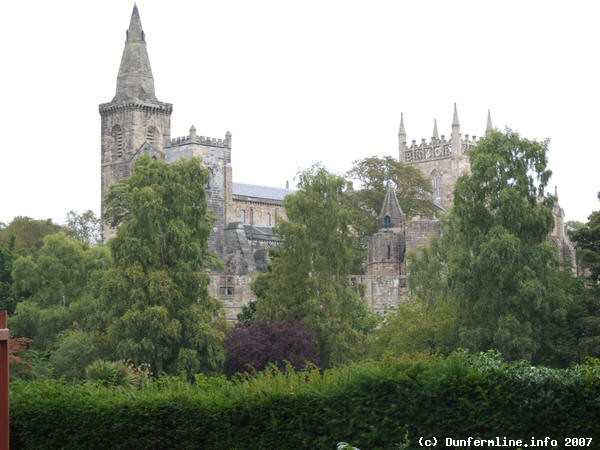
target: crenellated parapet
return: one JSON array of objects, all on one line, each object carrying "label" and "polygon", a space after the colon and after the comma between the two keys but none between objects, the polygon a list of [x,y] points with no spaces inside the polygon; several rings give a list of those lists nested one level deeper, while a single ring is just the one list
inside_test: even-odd
[{"label": "crenellated parapet", "polygon": [[190,144],[198,144],[206,146],[221,148],[226,148],[231,149],[231,145],[232,141],[230,132],[227,132],[225,139],[220,138],[208,137],[196,135],[195,131],[195,127],[192,126],[190,129],[190,135],[178,137],[171,139],[171,146],[176,146]]},{"label": "crenellated parapet", "polygon": [[[428,143],[425,138],[421,140],[421,143],[417,144],[416,140],[412,140],[411,145],[403,150],[403,161],[407,163],[411,163],[429,160],[448,158],[453,155],[452,141],[446,139],[444,134],[439,138],[432,138]],[[465,137],[461,139],[462,155],[477,144],[478,140],[475,136],[469,137],[469,135],[465,135]]]}]

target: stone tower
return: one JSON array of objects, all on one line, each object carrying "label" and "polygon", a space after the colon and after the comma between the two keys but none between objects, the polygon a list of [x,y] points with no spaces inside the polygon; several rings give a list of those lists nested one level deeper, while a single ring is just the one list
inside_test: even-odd
[{"label": "stone tower", "polygon": [[383,314],[396,308],[398,302],[408,295],[405,259],[406,245],[406,227],[404,215],[397,200],[396,194],[392,188],[388,187],[378,220],[378,231],[369,239],[366,275],[350,277],[353,281],[362,283],[365,287],[365,299],[371,308],[379,313]]},{"label": "stone tower", "polygon": [[[474,135],[471,140],[467,134],[462,138],[456,105],[454,104],[452,127],[451,135],[449,140],[443,135],[438,134],[437,123],[434,119],[434,126],[431,141],[427,143],[425,138],[418,145],[414,139],[411,145],[407,145],[404,119],[402,114],[399,131],[399,160],[403,163],[417,167],[425,177],[431,180],[433,191],[433,201],[446,210],[452,205],[454,185],[459,176],[470,171],[470,164],[467,151],[478,142]],[[486,131],[492,129],[490,115],[488,110],[488,122]]]},{"label": "stone tower", "polygon": [[[121,179],[129,175],[135,160],[141,153],[148,151],[159,157],[163,157],[163,149],[170,141],[170,117],[173,105],[158,101],[155,95],[153,78],[146,46],[145,37],[137,7],[134,4],[117,79],[116,93],[111,102],[98,105],[101,118],[101,214],[104,215],[104,198],[109,188]],[[104,240],[112,236],[113,231],[103,225],[103,236]]]}]

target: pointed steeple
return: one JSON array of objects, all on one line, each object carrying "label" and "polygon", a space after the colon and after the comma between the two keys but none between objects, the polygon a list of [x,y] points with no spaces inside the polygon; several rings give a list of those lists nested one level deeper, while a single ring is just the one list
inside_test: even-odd
[{"label": "pointed steeple", "polygon": [[137,5],[134,5],[128,30],[126,33],[126,40],[118,75],[116,93],[113,102],[120,101],[132,101],[152,102],[157,101],[155,95],[153,78],[145,41],[145,35],[142,27]]},{"label": "pointed steeple", "polygon": [[398,136],[399,140],[399,160],[400,162],[404,162],[405,152],[407,149],[406,138],[406,134],[403,116],[403,113],[401,113],[401,117]]},{"label": "pointed steeple", "polygon": [[491,113],[489,109],[488,111],[487,121],[486,128],[486,133],[485,131],[486,136],[490,134],[493,130],[492,122],[491,117]]},{"label": "pointed steeple", "polygon": [[381,211],[378,218],[378,222],[379,228],[395,228],[402,227],[404,223],[404,216],[396,196],[395,190],[389,184],[387,190],[384,200]]},{"label": "pointed steeple", "polygon": [[460,127],[460,125],[457,112],[457,108],[456,103],[454,103],[454,107],[453,118],[452,127]]},{"label": "pointed steeple", "polygon": [[435,141],[439,140],[439,136],[437,124],[437,119],[434,119],[434,125],[432,137],[432,140]]},{"label": "pointed steeple", "polygon": [[401,117],[399,129],[399,137],[404,137],[404,140],[401,142],[406,142],[406,134],[403,116],[403,113],[401,113]]}]

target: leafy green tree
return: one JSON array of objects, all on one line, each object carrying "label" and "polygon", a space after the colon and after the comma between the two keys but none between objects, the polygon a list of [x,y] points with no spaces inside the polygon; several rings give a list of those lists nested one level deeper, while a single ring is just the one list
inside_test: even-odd
[{"label": "leafy green tree", "polygon": [[389,182],[394,187],[401,207],[405,215],[409,218],[419,215],[429,217],[433,216],[437,210],[431,198],[432,187],[430,181],[424,177],[418,169],[412,166],[406,165],[389,156],[381,158],[373,156],[361,160],[355,161],[351,170],[347,173],[348,177],[359,182],[361,189],[349,191],[349,195],[355,208],[354,228],[360,233],[369,236],[376,231],[377,218],[384,200]]},{"label": "leafy green tree", "polygon": [[18,216],[14,218],[8,225],[0,229],[0,245],[10,248],[15,255],[35,255],[44,244],[44,237],[64,230],[60,225],[53,223],[51,219],[43,220],[38,220],[27,217]]},{"label": "leafy green tree", "polygon": [[317,165],[299,174],[299,191],[286,197],[284,203],[288,220],[280,223],[276,232],[282,237],[284,244],[273,256],[271,271],[258,277],[254,284],[259,300],[257,304],[256,318],[270,323],[281,321],[289,317],[298,318],[315,332],[319,352],[325,365],[337,364],[350,358],[354,351],[362,347],[365,336],[374,326],[374,319],[363,300],[360,292],[349,283],[348,274],[352,273],[358,249],[351,229],[352,221],[352,210],[345,191],[347,184],[344,178],[330,173],[322,167]]},{"label": "leafy green tree", "polygon": [[68,235],[90,245],[94,245],[100,243],[100,234],[101,230],[100,223],[100,219],[96,216],[92,210],[87,210],[82,213],[78,213],[72,210],[67,213],[65,222],[65,226]]},{"label": "leafy green tree", "polygon": [[107,331],[108,343],[116,358],[130,360],[137,365],[148,363],[155,374],[163,372],[176,373],[183,370],[191,374],[199,371],[216,372],[220,370],[224,361],[223,341],[225,336],[225,322],[221,304],[208,295],[208,278],[206,270],[217,265],[216,257],[209,252],[208,239],[214,220],[207,206],[204,188],[208,180],[207,172],[199,159],[181,160],[173,164],[156,161],[146,155],[137,160],[132,176],[112,187],[107,196],[107,222],[118,229],[116,236],[109,242],[114,264],[105,274],[102,289],[102,297],[110,319]]},{"label": "leafy green tree", "polygon": [[100,336],[88,331],[74,328],[64,331],[60,336],[56,349],[51,353],[50,360],[57,376],[63,376],[71,380],[83,379],[85,373],[85,369],[96,360],[100,358],[103,353],[104,347]]},{"label": "leafy green tree", "polygon": [[108,265],[110,260],[107,250],[103,248],[91,248],[76,239],[69,238],[62,232],[46,236],[37,256],[21,256],[14,261],[12,271],[14,296],[18,302],[15,313],[11,318],[11,328],[16,335],[33,338],[34,347],[40,349],[51,349],[57,341],[59,333],[79,322],[86,322],[89,309],[83,312],[81,305],[89,300],[89,283],[98,277],[99,272],[103,271]]},{"label": "leafy green tree", "polygon": [[12,287],[13,282],[12,277],[12,268],[14,257],[10,248],[5,248],[0,244],[0,310],[8,310],[9,315],[13,313],[16,305],[14,298]]},{"label": "leafy green tree", "polygon": [[557,253],[548,240],[548,235],[553,227],[552,209],[555,199],[543,193],[551,174],[547,167],[547,141],[539,142],[521,138],[516,132],[508,131],[506,133],[494,132],[483,139],[470,151],[471,175],[462,177],[456,182],[454,204],[451,219],[453,246],[448,268],[448,279],[452,294],[458,301],[458,320],[461,345],[474,350],[497,349],[508,358],[540,359],[558,336],[550,332],[553,322],[560,329],[564,324],[566,305],[569,296],[554,282],[556,273],[559,269]]},{"label": "leafy green tree", "polygon": [[[576,245],[578,250],[579,261],[583,269],[588,272],[589,277],[591,281],[596,283],[600,282],[600,211],[594,211],[588,218],[588,222],[570,231],[569,235]],[[600,201],[600,192],[598,196]]]}]

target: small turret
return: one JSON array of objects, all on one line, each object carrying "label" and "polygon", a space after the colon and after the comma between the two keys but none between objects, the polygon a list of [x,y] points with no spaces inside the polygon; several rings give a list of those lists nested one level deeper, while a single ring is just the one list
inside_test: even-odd
[{"label": "small turret", "polygon": [[401,117],[398,136],[399,138],[399,161],[401,162],[405,162],[404,155],[404,153],[407,149],[406,138],[406,134],[404,122],[403,117],[403,113],[401,113]]},{"label": "small turret", "polygon": [[389,184],[387,190],[384,200],[381,211],[378,218],[378,224],[379,228],[399,228],[404,226],[404,215],[398,202],[394,189]]},{"label": "small turret", "polygon": [[485,135],[488,136],[490,135],[493,130],[492,122],[491,117],[491,113],[489,109],[488,112],[487,121]]},{"label": "small turret", "polygon": [[190,134],[190,139],[193,139],[196,135],[196,131],[197,131],[194,125],[191,125],[189,132]]}]

